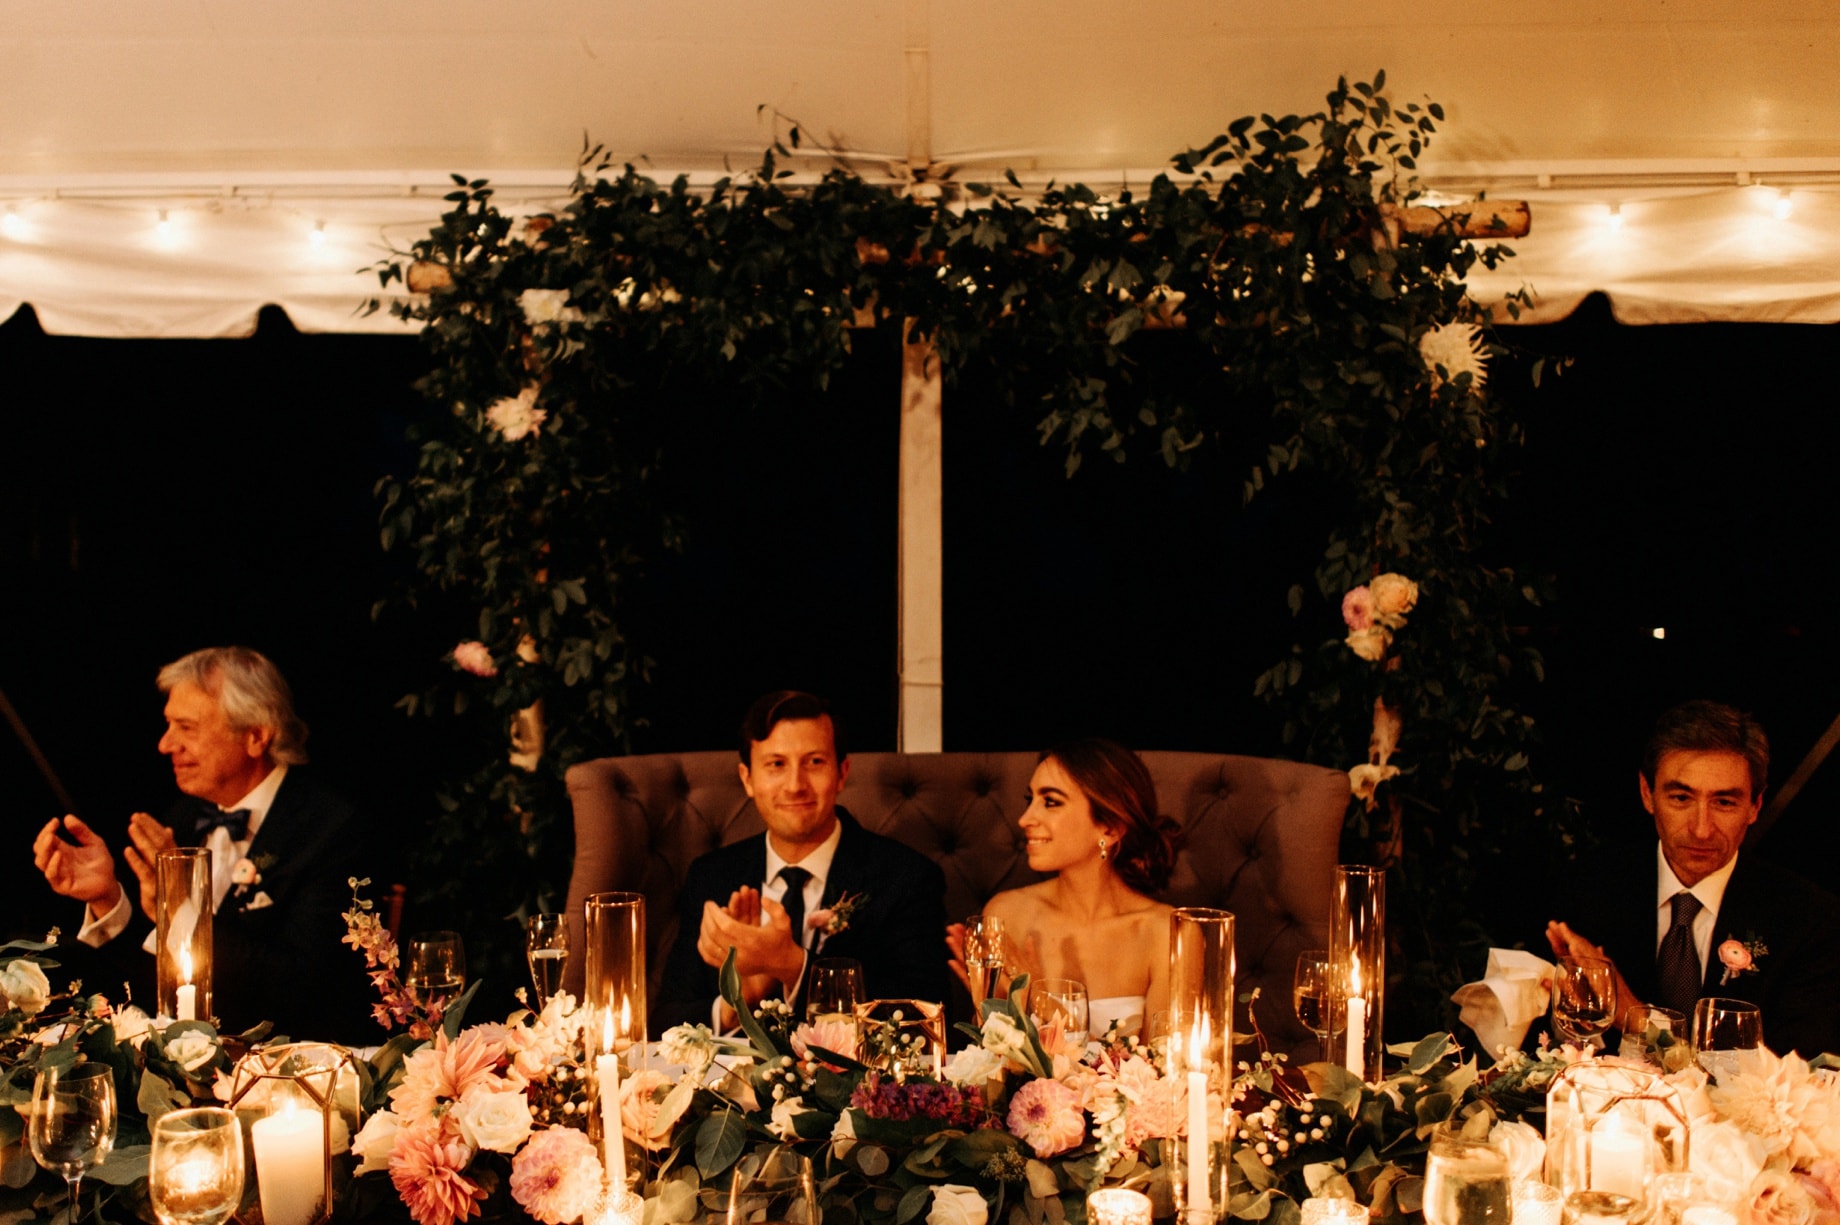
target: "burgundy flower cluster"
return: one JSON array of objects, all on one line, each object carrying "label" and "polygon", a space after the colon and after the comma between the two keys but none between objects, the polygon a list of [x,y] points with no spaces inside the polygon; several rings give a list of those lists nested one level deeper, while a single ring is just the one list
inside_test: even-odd
[{"label": "burgundy flower cluster", "polygon": [[874,1119],[901,1121],[917,1119],[933,1120],[945,1126],[971,1127],[977,1125],[987,1114],[982,1095],[977,1088],[943,1084],[919,1083],[896,1083],[871,1075],[859,1084],[852,1094],[850,1105]]}]

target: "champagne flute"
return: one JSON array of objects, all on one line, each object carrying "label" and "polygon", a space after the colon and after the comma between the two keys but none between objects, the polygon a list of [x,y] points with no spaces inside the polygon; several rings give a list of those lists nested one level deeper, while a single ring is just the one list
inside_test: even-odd
[{"label": "champagne flute", "polygon": [[84,1173],[102,1164],[113,1147],[118,1121],[112,1068],[100,1063],[86,1063],[60,1072],[55,1066],[42,1070],[34,1082],[28,1138],[32,1155],[40,1166],[63,1175],[69,1190],[68,1221],[73,1225],[79,1218],[79,1192]]},{"label": "champagne flute", "polygon": [[568,938],[566,919],[562,914],[545,912],[529,916],[525,922],[527,957],[534,986],[537,1010],[541,1011],[560,990],[567,962]]},{"label": "champagne flute", "polygon": [[233,1112],[216,1106],[173,1111],[161,1117],[153,1126],[148,1188],[154,1211],[163,1225],[223,1225],[239,1206],[244,1190],[244,1150],[242,1130]]},{"label": "champagne flute", "polygon": [[1084,1046],[1089,1033],[1089,1001],[1084,982],[1067,978],[1041,978],[1033,983],[1030,1003],[1035,1012],[1038,1027],[1055,1026],[1063,1036]]},{"label": "champagne flute", "polygon": [[436,931],[413,935],[409,939],[405,966],[404,983],[427,1008],[445,1009],[465,988],[465,958],[461,935],[452,931]]},{"label": "champagne flute", "polygon": [[1608,960],[1587,957],[1559,962],[1552,977],[1552,1012],[1554,1031],[1563,1040],[1594,1051],[1616,1016],[1615,969]]},{"label": "champagne flute", "polygon": [[854,1025],[855,1006],[862,1002],[865,994],[863,966],[859,960],[847,958],[821,958],[813,963],[806,991],[806,1018],[812,1022],[840,1022]]},{"label": "champagne flute", "polygon": [[1320,1038],[1325,1061],[1334,1061],[1331,1043],[1335,1027],[1334,1005],[1336,994],[1333,988],[1332,965],[1327,950],[1313,949],[1299,953],[1294,973],[1293,1000],[1295,1013],[1300,1023]]},{"label": "champagne flute", "polygon": [[1001,919],[975,914],[964,921],[964,963],[974,1005],[980,1008],[984,1000],[998,994],[999,979],[1004,965],[1004,931]]},{"label": "champagne flute", "polygon": [[750,1153],[737,1164],[732,1180],[725,1218],[726,1225],[747,1225],[751,1222],[770,1222],[776,1225],[820,1225],[820,1212],[811,1160],[790,1147],[777,1146],[762,1156]]}]

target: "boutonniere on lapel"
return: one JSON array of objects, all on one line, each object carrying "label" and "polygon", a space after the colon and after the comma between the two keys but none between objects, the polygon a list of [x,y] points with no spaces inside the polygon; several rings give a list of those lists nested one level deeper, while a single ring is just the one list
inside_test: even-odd
[{"label": "boutonniere on lapel", "polygon": [[856,912],[868,899],[868,893],[846,893],[829,907],[824,907],[813,911],[807,918],[807,923],[810,928],[828,936],[835,936],[847,930]]},{"label": "boutonniere on lapel", "polygon": [[244,910],[257,909],[272,905],[272,901],[265,892],[258,891],[253,897],[248,897],[250,889],[260,885],[265,871],[273,868],[276,861],[274,856],[267,854],[258,855],[240,858],[232,868],[233,897],[238,900],[249,898],[240,908]]},{"label": "boutonniere on lapel", "polygon": [[1757,960],[1768,954],[1768,948],[1754,937],[1746,940],[1728,939],[1718,946],[1717,955],[1725,970],[1719,982],[1721,986],[1727,985],[1738,975],[1758,972]]}]

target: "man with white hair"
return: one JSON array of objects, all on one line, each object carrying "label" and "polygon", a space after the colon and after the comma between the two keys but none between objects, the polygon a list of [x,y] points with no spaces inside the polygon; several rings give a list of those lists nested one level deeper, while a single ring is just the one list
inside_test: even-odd
[{"label": "man with white hair", "polygon": [[213,987],[216,1011],[230,1033],[269,1019],[283,1032],[320,1038],[362,1037],[365,987],[362,959],[341,944],[351,876],[363,874],[363,833],[351,805],[328,790],[305,764],[306,725],[294,714],[289,686],[268,658],[246,647],[196,650],[160,670],[167,728],[157,747],[169,758],[178,788],[188,798],[175,807],[170,827],[142,811],[131,815],[124,858],[138,886],[139,915],[119,877],[113,855],[103,839],[74,814],[48,823],[34,842],[35,863],[54,891],[87,904],[77,940],[110,953],[115,965],[145,992],[151,982],[153,958],[114,952],[140,943],[151,952],[158,852],[185,844],[213,851]]}]

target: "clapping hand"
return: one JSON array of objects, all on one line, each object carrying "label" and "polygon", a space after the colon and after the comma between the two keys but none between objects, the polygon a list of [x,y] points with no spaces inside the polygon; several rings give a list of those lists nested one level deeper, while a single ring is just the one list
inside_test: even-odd
[{"label": "clapping hand", "polygon": [[106,916],[118,903],[120,887],[116,879],[113,857],[103,839],[75,815],[66,815],[61,823],[75,840],[75,846],[67,842],[59,835],[59,820],[51,820],[38,834],[33,844],[35,865],[42,873],[55,893],[87,903],[96,919]]},{"label": "clapping hand", "polygon": [[706,901],[697,943],[698,955],[710,966],[720,968],[733,948],[745,998],[750,1004],[764,997],[777,984],[789,990],[797,983],[804,964],[804,950],[792,932],[789,916],[779,903],[761,897],[759,890],[746,886],[733,894],[726,908]]},{"label": "clapping hand", "polygon": [[175,849],[177,844],[172,830],[145,813],[135,813],[130,817],[129,832],[131,844],[124,852],[129,866],[139,880],[141,905],[148,918],[156,920],[157,878],[157,859],[161,852]]},{"label": "clapping hand", "polygon": [[[1570,928],[1566,922],[1549,921],[1546,932],[1553,954],[1561,960],[1599,959],[1610,963],[1615,973],[1615,1023],[1619,1025],[1622,1017],[1629,1009],[1642,1003],[1631,991],[1620,970],[1602,946],[1593,943]],[[1550,990],[1550,981],[1545,986]]]}]

